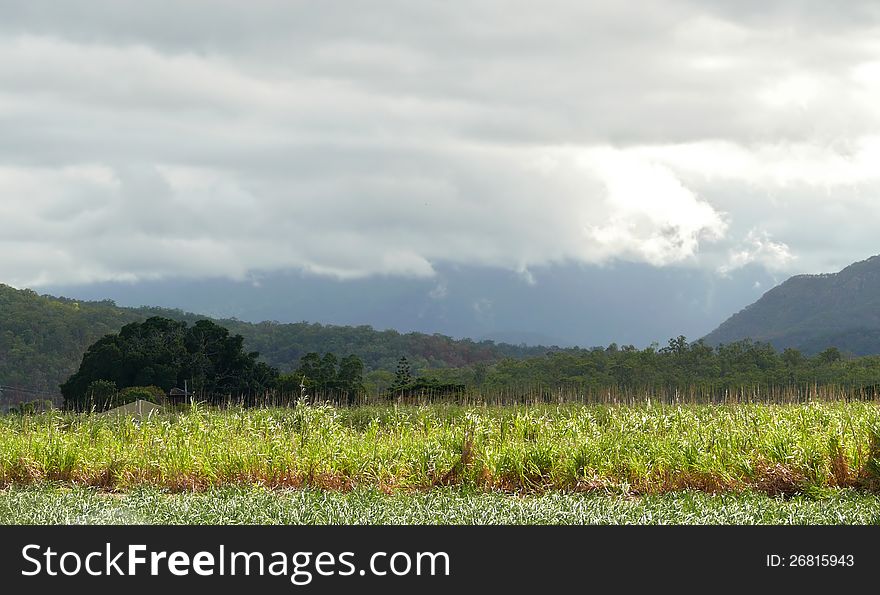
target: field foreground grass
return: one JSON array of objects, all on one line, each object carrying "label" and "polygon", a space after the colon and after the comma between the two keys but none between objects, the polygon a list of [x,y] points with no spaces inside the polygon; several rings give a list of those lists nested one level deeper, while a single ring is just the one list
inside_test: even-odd
[{"label": "field foreground grass", "polygon": [[461,525],[566,524],[642,524],[723,524],[728,525],[783,524],[819,525],[824,524],[880,524],[880,496],[845,490],[829,490],[821,495],[775,498],[755,493],[710,495],[700,492],[682,492],[640,497],[552,492],[540,495],[521,496],[497,492],[475,492],[459,488],[440,488],[431,492],[387,495],[375,490],[359,489],[345,493],[312,489],[216,488],[194,493],[169,493],[151,487],[135,489],[125,494],[115,494],[92,488],[70,488],[47,485],[0,490],[0,524],[103,524],[222,525],[239,524],[262,525],[313,525],[348,524],[371,525],[410,525],[449,524]]},{"label": "field foreground grass", "polygon": [[694,490],[712,494],[749,492],[791,496],[834,487],[867,494],[880,491],[880,403],[855,401],[781,405],[731,404],[727,405],[557,406],[495,407],[425,406],[339,408],[323,405],[304,405],[283,409],[214,410],[197,406],[184,413],[158,415],[140,422],[105,416],[58,413],[0,417],[0,487],[34,486],[49,482],[68,487],[92,487],[111,492],[127,492],[148,486],[165,491],[204,491],[219,487],[302,488],[343,492],[374,489],[387,494],[413,495],[451,486],[486,493],[600,492],[604,494],[647,495]]}]

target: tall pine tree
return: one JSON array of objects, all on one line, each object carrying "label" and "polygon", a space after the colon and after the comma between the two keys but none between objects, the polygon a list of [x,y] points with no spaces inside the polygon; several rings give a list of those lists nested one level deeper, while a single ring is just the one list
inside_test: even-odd
[{"label": "tall pine tree", "polygon": [[398,360],[397,369],[395,374],[395,378],[389,389],[392,394],[396,395],[406,390],[412,385],[413,381],[410,364],[405,356],[403,356]]}]

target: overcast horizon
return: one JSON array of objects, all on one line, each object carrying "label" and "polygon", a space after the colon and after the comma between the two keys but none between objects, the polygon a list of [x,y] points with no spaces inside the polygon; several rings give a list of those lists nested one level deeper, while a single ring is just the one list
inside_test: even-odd
[{"label": "overcast horizon", "polygon": [[467,336],[545,337],[563,344],[647,343],[683,333],[697,338],[792,274],[833,272],[879,252],[875,238],[880,208],[880,3],[714,1],[586,2],[571,1],[375,2],[356,11],[349,2],[95,1],[72,3],[0,1],[0,283],[64,295],[178,307],[216,316],[357,324]]}]

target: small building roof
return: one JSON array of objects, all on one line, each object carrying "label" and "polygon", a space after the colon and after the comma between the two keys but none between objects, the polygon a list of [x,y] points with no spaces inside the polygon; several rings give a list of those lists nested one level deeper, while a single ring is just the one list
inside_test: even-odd
[{"label": "small building roof", "polygon": [[161,413],[162,407],[154,403],[144,400],[138,400],[109,410],[103,413],[105,415],[111,415],[131,417],[137,419],[141,419],[151,415]]}]

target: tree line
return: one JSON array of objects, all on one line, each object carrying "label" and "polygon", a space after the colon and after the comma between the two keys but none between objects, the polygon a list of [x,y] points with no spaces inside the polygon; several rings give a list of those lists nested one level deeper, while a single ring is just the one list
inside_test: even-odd
[{"label": "tree line", "polygon": [[[0,384],[36,391],[48,395],[57,395],[60,385],[76,372],[87,349],[105,335],[118,332],[126,325],[156,316],[193,325],[206,318],[179,310],[150,307],[136,308],[121,308],[112,301],[84,301],[40,295],[30,290],[19,290],[0,283]],[[311,353],[356,354],[363,363],[366,375],[373,374],[371,385],[387,388],[393,379],[399,358],[405,354],[414,370],[450,367],[463,368],[479,363],[490,364],[508,357],[518,358],[542,355],[548,348],[451,338],[440,334],[402,333],[392,330],[379,331],[369,326],[336,326],[302,322],[294,323],[263,322],[255,324],[233,319],[211,321],[244,338],[243,345],[248,352],[260,352],[259,360],[285,375],[296,371],[302,358]]]},{"label": "tree line", "polygon": [[[140,399],[162,401],[175,396],[217,402],[241,401],[247,404],[263,402],[268,394],[290,397],[317,395],[353,405],[367,389],[364,380],[364,363],[357,355],[348,354],[340,359],[333,353],[310,352],[304,355],[293,372],[285,374],[259,360],[259,353],[245,351],[243,338],[209,320],[199,320],[193,325],[161,317],[152,317],[143,322],[126,324],[119,333],[107,334],[88,348],[78,369],[60,386],[66,408],[78,410],[103,410]],[[419,391],[447,392],[465,389],[464,385],[441,382],[433,378],[413,376],[407,357],[401,357],[389,395],[410,395]]]},{"label": "tree line", "polygon": [[485,392],[514,390],[518,387],[569,388],[576,390],[597,390],[617,388],[633,391],[671,392],[697,387],[707,392],[721,393],[739,389],[756,390],[774,387],[793,387],[811,385],[836,385],[858,391],[873,391],[880,386],[880,356],[852,357],[831,346],[814,356],[808,356],[797,350],[790,348],[779,351],[769,344],[745,340],[712,347],[701,340],[689,342],[683,335],[669,340],[665,346],[652,345],[644,349],[614,344],[604,347],[564,350],[522,360],[506,359],[494,365],[430,371],[441,378],[464,383]]},{"label": "tree line", "polygon": [[810,358],[793,348],[779,351],[769,344],[743,341],[713,347],[702,341],[689,342],[683,335],[672,339],[662,348],[654,344],[644,349],[613,344],[603,348],[560,350],[521,360],[508,358],[491,365],[480,363],[468,367],[428,369],[416,374],[406,356],[399,357],[395,372],[376,379],[358,355],[310,352],[301,357],[292,372],[283,373],[259,360],[259,353],[245,351],[243,338],[208,320],[197,321],[194,325],[154,316],[144,322],[127,324],[119,333],[105,335],[88,349],[78,370],[61,387],[66,406],[76,409],[103,409],[139,398],[158,399],[183,385],[204,401],[238,400],[246,405],[266,402],[266,397],[285,397],[289,401],[307,395],[354,405],[366,394],[382,399],[428,394],[434,398],[467,393],[513,393],[525,390],[553,390],[594,391],[606,389],[668,393],[697,388],[709,395],[737,389],[755,390],[816,384],[845,386],[870,397],[880,392],[880,356],[848,357],[833,346]]}]

